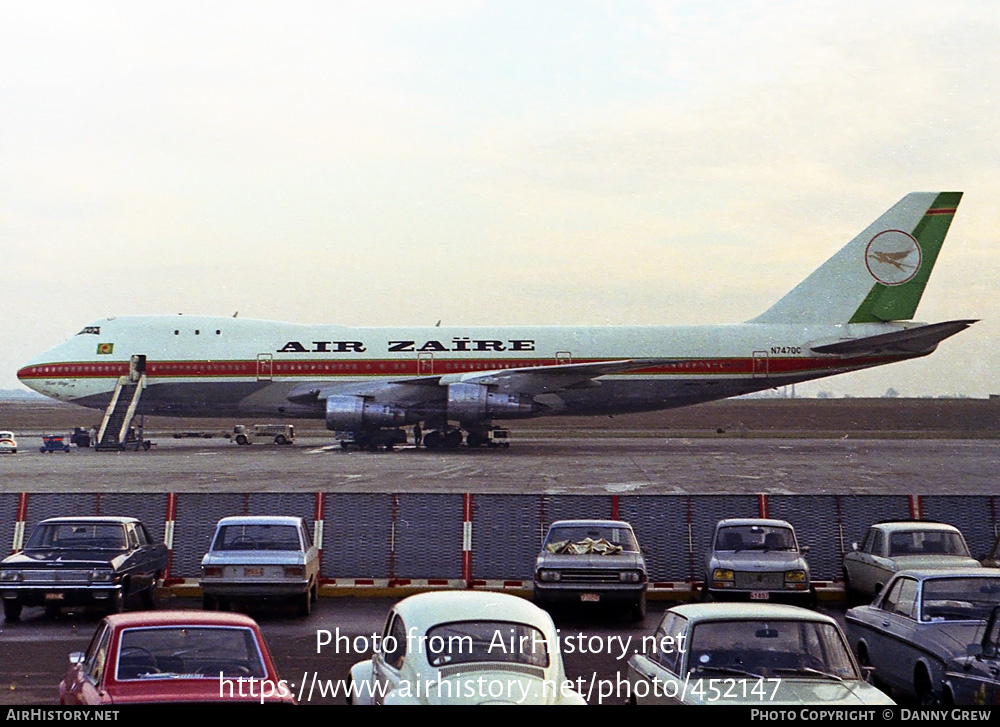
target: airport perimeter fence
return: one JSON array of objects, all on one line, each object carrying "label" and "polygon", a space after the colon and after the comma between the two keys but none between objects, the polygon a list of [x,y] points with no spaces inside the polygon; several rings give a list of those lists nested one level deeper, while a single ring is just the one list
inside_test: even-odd
[{"label": "airport perimeter fence", "polygon": [[982,558],[990,550],[1000,528],[1000,496],[872,495],[563,495],[327,493],[20,493],[0,493],[0,537],[16,552],[39,521],[53,516],[123,515],[141,518],[154,538],[166,542],[171,552],[169,583],[199,578],[200,564],[218,520],[229,515],[293,515],[305,518],[322,553],[321,573],[326,585],[366,586],[530,587],[535,559],[548,525],[555,520],[581,518],[621,519],[631,523],[646,557],[652,587],[700,583],[702,564],[717,520],[728,517],[771,517],[790,521],[795,526],[801,547],[806,545],[814,582],[839,582],[843,554],[861,540],[871,523],[892,518],[948,522],[962,530],[974,558]]}]

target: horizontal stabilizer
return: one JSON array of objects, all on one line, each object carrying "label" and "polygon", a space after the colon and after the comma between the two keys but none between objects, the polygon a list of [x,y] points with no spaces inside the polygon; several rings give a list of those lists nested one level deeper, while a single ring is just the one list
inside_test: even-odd
[{"label": "horizontal stabilizer", "polygon": [[941,341],[962,331],[978,321],[975,320],[956,320],[910,328],[883,334],[812,347],[811,350],[817,353],[849,355],[867,355],[893,353],[920,353],[933,351]]}]

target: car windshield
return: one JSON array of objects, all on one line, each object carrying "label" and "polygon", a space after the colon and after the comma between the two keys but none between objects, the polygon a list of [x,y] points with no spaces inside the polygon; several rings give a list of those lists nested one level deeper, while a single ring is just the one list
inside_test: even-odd
[{"label": "car windshield", "polygon": [[789,527],[761,525],[736,525],[720,527],[717,534],[714,550],[719,551],[738,551],[742,550],[787,551],[795,550],[795,541],[793,532]]},{"label": "car windshield", "polygon": [[420,641],[417,647],[425,650],[430,664],[437,668],[450,665],[478,662],[505,664],[521,664],[544,668],[549,665],[548,642],[542,631],[529,624],[486,620],[453,622],[439,625],[427,630],[426,638]]},{"label": "car windshield", "polygon": [[296,551],[301,550],[297,526],[291,525],[253,524],[235,524],[222,526],[215,539],[213,550],[265,550]]},{"label": "car windshield", "polygon": [[116,673],[116,680],[159,679],[173,678],[216,679],[223,677],[239,677],[262,678],[266,677],[262,656],[254,633],[250,628],[221,626],[168,626],[156,627],[130,628],[122,631]]},{"label": "car windshield", "polygon": [[123,551],[127,549],[127,541],[123,526],[116,523],[82,523],[64,522],[62,523],[41,523],[32,533],[25,547],[27,551],[36,550],[62,549],[71,550],[106,550]]},{"label": "car windshield", "polygon": [[627,527],[610,525],[577,526],[561,526],[551,528],[545,542],[544,548],[548,553],[565,554],[603,554],[612,555],[624,552],[639,552],[638,545],[631,529]]},{"label": "car windshield", "polygon": [[835,625],[821,622],[793,620],[735,620],[700,623],[695,625],[687,644],[688,656],[688,671],[709,674],[747,674],[756,677],[807,678],[835,680],[858,679],[859,675],[840,631]]},{"label": "car windshield", "polygon": [[930,530],[926,531],[913,531],[895,532],[890,535],[889,556],[912,555],[949,555],[970,557],[969,551],[962,537],[958,533],[950,531]]},{"label": "car windshield", "polygon": [[984,620],[988,618],[993,608],[1000,604],[1000,577],[969,576],[969,577],[935,578],[924,581],[922,594],[921,621],[970,620]]}]

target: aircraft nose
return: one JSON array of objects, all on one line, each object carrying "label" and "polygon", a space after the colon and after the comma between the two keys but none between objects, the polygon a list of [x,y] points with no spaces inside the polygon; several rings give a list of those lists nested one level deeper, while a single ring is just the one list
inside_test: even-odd
[{"label": "aircraft nose", "polygon": [[39,367],[30,365],[27,365],[18,370],[16,375],[20,382],[29,388],[37,391],[38,387],[35,383],[35,377],[37,376]]}]

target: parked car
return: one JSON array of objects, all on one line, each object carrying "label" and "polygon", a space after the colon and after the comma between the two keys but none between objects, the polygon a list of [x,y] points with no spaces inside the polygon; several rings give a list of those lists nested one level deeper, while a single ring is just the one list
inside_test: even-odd
[{"label": "parked car", "polygon": [[203,595],[203,607],[210,610],[221,607],[228,608],[231,601],[258,602],[277,599],[294,601],[301,615],[308,615],[318,595],[319,581],[319,553],[302,518],[289,516],[234,516],[221,519],[218,523],[209,550],[202,559],[200,584]]},{"label": "parked car", "polygon": [[810,569],[805,557],[809,547],[800,547],[793,526],[785,520],[753,518],[731,518],[718,521],[713,535],[711,548],[704,558],[704,581],[701,592],[702,600],[752,600],[786,602],[811,608],[816,606],[816,592],[811,583]]},{"label": "parked car", "polygon": [[0,431],[0,453],[9,453],[13,454],[17,452],[17,442],[14,433],[10,431]]},{"label": "parked car", "polygon": [[1000,533],[998,533],[994,540],[990,551],[980,561],[981,565],[988,567],[1000,567]]},{"label": "parked car", "polygon": [[246,701],[295,703],[289,684],[280,678],[258,624],[250,617],[240,614],[207,613],[199,611],[161,611],[107,616],[99,625],[86,651],[70,654],[70,666],[59,686],[60,705],[198,703]]},{"label": "parked car", "polygon": [[94,516],[90,517],[59,517],[43,520],[34,528],[22,551],[0,561],[0,588],[6,621],[19,621],[24,606],[43,606],[51,615],[65,606],[93,605],[115,612],[124,611],[129,597],[138,596],[144,608],[155,608],[156,590],[167,566],[168,554],[165,544],[155,542],[142,522],[132,517]]},{"label": "parked car", "polygon": [[964,538],[957,528],[949,524],[926,521],[884,521],[871,526],[860,544],[854,543],[843,559],[843,575],[845,592],[849,605],[868,602],[880,591],[894,573],[906,569],[975,566],[979,564],[970,554]]},{"label": "parked car", "polygon": [[877,681],[925,704],[935,704],[941,699],[946,664],[955,657],[966,653],[967,645],[979,641],[986,621],[995,607],[1000,604],[1000,569],[968,567],[964,568],[907,570],[894,575],[871,604],[848,609],[845,618],[848,638],[860,662],[874,667]]},{"label": "parked car", "polygon": [[980,641],[968,645],[966,652],[955,657],[945,665],[945,674],[942,689],[942,703],[946,705],[1000,705],[1000,605],[993,609]]},{"label": "parked car", "polygon": [[690,603],[667,609],[654,635],[643,640],[644,652],[631,656],[626,670],[632,704],[757,705],[770,709],[778,705],[821,705],[825,707],[860,705],[894,704],[890,697],[870,683],[852,655],[845,636],[836,621],[827,615],[792,605],[763,603]]},{"label": "parked car", "polygon": [[550,525],[535,564],[533,587],[534,600],[541,606],[563,603],[608,603],[624,606],[633,619],[642,620],[646,614],[647,570],[645,560],[630,523],[614,520],[560,520]]},{"label": "parked car", "polygon": [[351,691],[348,701],[355,704],[526,704],[586,704],[566,676],[557,629],[547,612],[524,599],[510,594],[480,591],[454,592],[431,592],[410,596],[397,603],[388,614],[378,647],[372,658],[354,665],[350,671]]}]

